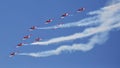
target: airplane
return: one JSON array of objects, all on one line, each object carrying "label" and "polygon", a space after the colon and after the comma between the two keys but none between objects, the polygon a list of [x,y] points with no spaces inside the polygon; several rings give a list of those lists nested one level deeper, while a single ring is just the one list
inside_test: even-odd
[{"label": "airplane", "polygon": [[16,48],[17,48],[24,45],[24,43],[21,43],[17,44]]},{"label": "airplane", "polygon": [[54,20],[50,19],[46,21],[45,24],[47,24],[53,21]]},{"label": "airplane", "polygon": [[39,42],[41,39],[42,41],[42,39],[38,37],[38,38],[35,39],[35,42]]},{"label": "airplane", "polygon": [[16,55],[17,53],[16,52],[12,52],[12,54],[11,52],[9,57],[12,57]]},{"label": "airplane", "polygon": [[29,28],[29,31],[32,31],[38,28],[35,26],[31,26],[33,27]]},{"label": "airplane", "polygon": [[27,35],[23,37],[23,40],[29,39],[32,35],[32,34],[28,35]]},{"label": "airplane", "polygon": [[68,13],[63,13],[65,14],[61,15],[61,18],[63,18],[69,15]]},{"label": "airplane", "polygon": [[79,12],[81,12],[85,10],[85,8],[80,8],[76,11]]}]

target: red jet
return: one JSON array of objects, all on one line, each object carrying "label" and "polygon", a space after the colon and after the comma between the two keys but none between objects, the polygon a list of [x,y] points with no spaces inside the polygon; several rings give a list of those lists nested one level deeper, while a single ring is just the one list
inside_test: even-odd
[{"label": "red jet", "polygon": [[81,12],[85,10],[85,8],[80,8],[76,11],[79,12]]},{"label": "red jet", "polygon": [[61,18],[63,18],[69,15],[68,13],[63,13],[65,14],[61,15]]},{"label": "red jet", "polygon": [[50,19],[45,22],[47,24],[53,21],[54,20]]},{"label": "red jet", "polygon": [[32,31],[38,28],[35,26],[31,26],[33,27],[29,28],[29,31]]},{"label": "red jet", "polygon": [[23,37],[23,40],[29,39],[32,35],[32,34],[28,35],[27,35]]},{"label": "red jet", "polygon": [[38,37],[38,38],[35,39],[35,42],[39,42],[41,39],[42,41],[42,39]]},{"label": "red jet", "polygon": [[18,48],[19,47],[24,45],[24,43],[19,43],[16,47]]},{"label": "red jet", "polygon": [[9,57],[12,57],[16,55],[16,52],[12,52],[12,54],[11,52]]}]

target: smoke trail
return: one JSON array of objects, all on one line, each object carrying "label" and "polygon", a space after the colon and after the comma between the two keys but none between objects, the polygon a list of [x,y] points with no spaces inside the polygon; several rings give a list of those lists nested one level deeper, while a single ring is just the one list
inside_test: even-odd
[{"label": "smoke trail", "polygon": [[[99,16],[95,16],[87,18],[86,18],[77,22],[68,23],[68,24],[57,25],[48,27],[44,27],[38,28],[36,29],[51,29],[64,28],[77,27],[91,26],[95,25],[100,24],[98,17]],[[118,6],[120,6],[119,4],[116,5],[114,5],[107,7],[105,7],[100,10],[89,12],[88,15],[92,15],[97,14],[103,12],[105,9],[110,8],[107,10],[111,10],[110,11],[117,8],[115,7]],[[119,3],[120,1],[120,0],[116,0],[115,2],[114,0],[109,3],[111,4]],[[119,8],[120,7],[118,7],[118,8]]]},{"label": "smoke trail", "polygon": [[[18,55],[26,55],[36,57],[45,57],[53,55],[58,55],[63,52],[66,51],[70,51],[70,52],[75,50],[76,52],[76,50],[80,51],[78,50],[83,51],[87,51],[91,50],[94,46],[95,45],[100,43],[100,39],[101,41],[101,43],[106,41],[105,37],[106,39],[107,36],[106,35],[108,34],[104,33],[105,34],[99,34],[94,36],[89,40],[91,41],[85,44],[73,44],[72,46],[66,45],[61,46],[54,50],[45,51],[36,53],[21,53]],[[104,41],[103,39],[104,37]]]},{"label": "smoke trail", "polygon": [[73,44],[72,46],[68,45],[62,45],[56,49],[54,50],[45,51],[41,52],[33,53],[21,53],[17,55],[25,55],[35,57],[46,57],[54,55],[58,55],[65,51],[70,51],[68,52],[75,51],[88,51],[92,49],[95,45],[104,43],[107,39],[107,35],[111,29],[116,28],[120,28],[120,21],[119,24],[115,24],[114,26],[110,26],[111,28],[110,29],[100,33],[96,34],[92,37],[88,43],[84,44]]},{"label": "smoke trail", "polygon": [[[107,31],[113,28],[114,27],[107,26],[109,27],[103,26],[99,26],[101,27],[88,28],[84,31],[81,33],[76,33],[72,35],[64,37],[60,37],[51,39],[47,41],[39,42],[32,43],[29,45],[46,45],[51,44],[58,43],[66,41],[73,40],[86,37],[99,33]],[[116,25],[120,26],[119,24]]]},{"label": "smoke trail", "polygon": [[95,27],[87,28],[81,33],[76,33],[72,35],[64,37],[62,37],[54,38],[44,42],[40,42],[32,43],[32,45],[36,45],[38,44],[42,45],[40,44],[46,45],[55,43],[59,43],[65,41],[74,40],[80,38],[87,37],[92,35],[94,37],[90,38],[90,39],[88,43],[84,44],[74,44],[70,46],[68,45],[62,45],[56,49],[54,50],[50,50],[41,52],[33,53],[20,53],[17,55],[24,55],[36,57],[45,57],[54,55],[58,55],[65,51],[88,51],[92,49],[95,45],[100,44],[106,41],[108,35],[111,30],[120,28],[120,18],[119,20],[120,16],[120,3],[117,3],[113,4],[109,6],[102,8],[103,9],[99,10],[103,12],[98,12],[98,10],[95,12],[94,10],[93,14],[97,14],[98,18],[98,21],[102,23],[99,26]]},{"label": "smoke trail", "polygon": [[36,29],[51,29],[64,28],[77,27],[91,26],[95,25],[100,24],[97,18],[99,17],[96,16],[92,16],[94,17],[86,18],[77,22],[75,22],[64,24],[60,24],[53,26],[48,27],[38,28]]},{"label": "smoke trail", "polygon": [[88,51],[92,49],[95,45],[103,43],[107,40],[107,35],[111,29],[115,28],[119,28],[120,26],[120,21],[119,24],[115,24],[114,26],[109,26],[112,28],[108,30],[107,31],[96,34],[92,37],[88,43],[84,44],[73,44],[72,46],[68,45],[61,45],[61,46],[54,50],[45,51],[41,52],[33,53],[21,53],[17,55],[25,55],[35,57],[45,57],[54,55],[58,55],[65,51],[71,51],[69,52],[74,51],[78,51],[76,50],[81,51]]}]

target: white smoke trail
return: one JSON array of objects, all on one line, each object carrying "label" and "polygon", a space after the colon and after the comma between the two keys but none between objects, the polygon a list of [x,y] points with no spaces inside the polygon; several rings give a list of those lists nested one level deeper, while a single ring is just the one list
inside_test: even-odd
[{"label": "white smoke trail", "polygon": [[[26,55],[36,57],[45,57],[53,55],[58,55],[63,52],[66,51],[70,51],[70,52],[75,50],[76,52],[76,50],[80,51],[78,50],[83,51],[87,51],[91,50],[94,46],[95,45],[100,43],[100,39],[101,41],[101,43],[106,41],[106,36],[107,38],[106,33],[102,34],[99,34],[94,36],[89,40],[91,41],[85,44],[73,44],[72,46],[66,45],[61,46],[54,50],[44,51],[45,52],[31,53],[21,53],[18,55]],[[103,40],[103,38],[104,38],[104,39]]]},{"label": "white smoke trail", "polygon": [[56,49],[54,50],[45,51],[41,52],[33,53],[21,53],[17,55],[25,55],[35,57],[46,57],[54,55],[58,55],[65,51],[71,51],[69,52],[74,51],[78,51],[76,50],[81,51],[88,51],[92,49],[95,45],[100,44],[106,41],[107,39],[107,35],[111,29],[116,28],[120,28],[120,21],[119,24],[115,24],[114,26],[109,26],[112,28],[110,29],[105,31],[94,35],[90,40],[88,43],[84,44],[73,44],[72,46],[68,45],[62,45]]},{"label": "white smoke trail", "polygon": [[94,17],[86,18],[77,22],[68,23],[66,24],[60,24],[53,26],[48,27],[38,28],[36,29],[51,29],[64,28],[77,27],[91,26],[95,25],[100,24],[97,18],[97,16],[92,16]]},{"label": "white smoke trail", "polygon": [[[108,29],[106,33],[106,31],[99,34],[95,34],[90,40],[91,41],[85,44],[73,44],[72,46],[68,45],[63,45],[54,50],[45,51],[41,52],[33,53],[21,53],[17,55],[24,55],[36,57],[45,57],[53,55],[58,55],[62,53],[64,51],[78,51],[76,50],[81,51],[88,51],[92,49],[95,45],[100,44],[106,41],[107,37],[107,33],[108,33],[110,29],[109,30]],[[120,27],[120,21],[119,24],[115,24],[114,26],[110,26],[112,30],[114,28]]]},{"label": "white smoke trail", "polygon": [[54,55],[58,55],[64,51],[73,51],[71,50],[77,51],[75,50],[82,51],[88,51],[92,49],[96,44],[99,44],[104,42],[107,36],[106,33],[109,34],[110,31],[114,29],[120,28],[120,18],[119,20],[120,16],[120,3],[117,3],[113,4],[109,6],[102,8],[103,9],[99,10],[103,12],[98,12],[98,9],[95,13],[95,10],[93,14],[96,14],[98,17],[98,21],[102,23],[99,26],[95,27],[87,28],[81,33],[76,33],[72,35],[64,37],[62,37],[54,38],[44,42],[40,42],[32,43],[32,45],[46,45],[55,43],[59,43],[65,41],[74,40],[80,38],[87,37],[93,35],[93,36],[88,43],[84,44],[74,44],[71,46],[67,45],[63,45],[54,50],[45,51],[41,52],[33,53],[21,53],[17,55],[24,55],[36,57],[45,57]]},{"label": "white smoke trail", "polygon": [[[110,27],[103,26],[99,26],[101,27],[93,27],[95,28],[91,27],[93,28],[88,28],[84,31],[81,33],[76,33],[72,35],[64,37],[60,37],[51,39],[47,41],[39,42],[32,43],[29,45],[46,45],[51,44],[58,43],[66,41],[73,40],[86,37],[99,33],[107,31],[113,28],[109,26]],[[120,26],[119,23],[118,26]]]},{"label": "white smoke trail", "polygon": [[[36,29],[51,29],[64,28],[77,27],[91,26],[95,25],[100,24],[98,17],[99,16],[95,16],[87,18],[86,18],[77,22],[74,22],[65,24],[52,26],[48,27],[44,27],[38,28]],[[97,14],[102,12],[103,10],[104,9],[111,8],[108,10],[112,11],[110,10],[116,9],[116,7],[117,5],[113,5],[111,6],[102,8],[102,10],[94,11],[88,13],[88,15],[92,15]],[[120,0],[115,0],[117,1],[112,0],[114,1],[110,2],[110,4],[118,3],[120,2]],[[118,5],[119,7],[120,5],[118,4]]]}]

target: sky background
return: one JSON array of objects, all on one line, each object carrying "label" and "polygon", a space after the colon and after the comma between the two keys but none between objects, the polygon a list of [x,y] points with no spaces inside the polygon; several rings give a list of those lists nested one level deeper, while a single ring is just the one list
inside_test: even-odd
[{"label": "sky background", "polygon": [[[120,68],[120,45],[119,39],[120,41],[120,31],[114,31],[110,32],[109,37],[107,41],[101,45],[95,46],[92,50],[85,52],[78,51],[71,53],[65,52],[59,55],[55,56],[46,57],[42,58],[36,58],[28,56],[20,56],[16,55],[16,56],[11,58],[10,59],[9,54],[14,51],[27,52],[35,52],[48,50],[57,48],[61,43],[57,44],[53,44],[53,46],[24,46],[20,48],[17,49],[15,48],[17,44],[21,42],[25,42],[29,43],[33,41],[34,39],[35,38],[39,36],[40,37],[44,39],[42,40],[47,40],[54,37],[65,36],[78,32],[84,28],[77,27],[75,28],[70,28],[54,30],[36,30],[32,32],[28,32],[27,29],[34,25],[36,26],[43,27],[48,26],[55,25],[62,22],[67,23],[77,21],[87,17],[89,17],[85,14],[88,12],[99,9],[102,7],[106,6],[107,1],[110,1],[108,0],[91,0],[93,1],[87,0],[40,0],[22,0],[18,1],[14,0],[0,0],[0,28],[1,26],[0,33],[0,46],[1,44],[0,51],[0,68]],[[69,12],[75,16],[66,17],[65,19],[61,20],[59,18],[61,14],[66,13],[64,12]],[[22,37],[28,34],[33,34],[32,38],[26,41],[22,41]],[[79,14],[76,14],[75,11],[81,7],[85,7],[86,9],[85,11]],[[85,42],[87,39],[83,40],[80,40],[82,41],[76,40],[67,42],[63,42],[63,43],[70,44],[76,42]],[[44,24],[45,21],[51,18],[55,18],[55,22],[54,20],[51,24]]]}]

